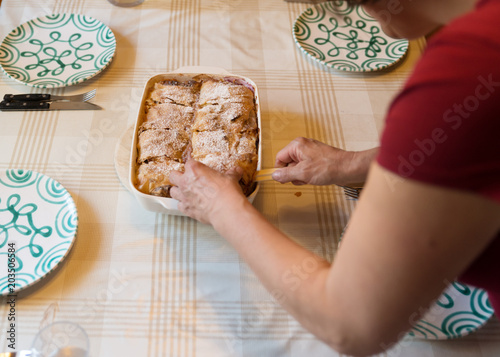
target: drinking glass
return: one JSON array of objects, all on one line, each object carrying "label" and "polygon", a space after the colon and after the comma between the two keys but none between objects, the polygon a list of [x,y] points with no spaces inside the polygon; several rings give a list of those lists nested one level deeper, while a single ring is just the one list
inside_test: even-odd
[{"label": "drinking glass", "polygon": [[82,327],[75,323],[67,321],[59,321],[50,324],[39,331],[34,340],[32,346],[33,357],[88,357],[89,349],[89,339],[87,334]]}]

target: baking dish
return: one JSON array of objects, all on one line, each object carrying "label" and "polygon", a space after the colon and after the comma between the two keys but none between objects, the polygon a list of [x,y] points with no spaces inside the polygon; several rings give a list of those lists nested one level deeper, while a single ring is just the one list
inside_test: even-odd
[{"label": "baking dish", "polygon": [[[202,75],[207,75],[215,79],[227,79],[248,85],[253,89],[255,96],[257,122],[259,130],[258,137],[258,155],[257,170],[261,169],[262,142],[261,125],[261,117],[259,97],[257,86],[251,79],[230,73],[219,67],[183,67],[171,72],[156,75],[150,78],[146,83],[144,87],[140,104],[138,108],[131,146],[131,152],[129,166],[129,184],[131,191],[143,208],[150,211],[163,213],[172,215],[185,216],[177,207],[178,201],[174,199],[146,194],[138,190],[135,185],[137,164],[137,151],[138,131],[145,118],[145,110],[146,100],[155,83],[166,80],[175,80],[181,82],[189,80]],[[255,188],[251,194],[246,198],[252,203],[259,189],[259,183],[256,183]]]}]

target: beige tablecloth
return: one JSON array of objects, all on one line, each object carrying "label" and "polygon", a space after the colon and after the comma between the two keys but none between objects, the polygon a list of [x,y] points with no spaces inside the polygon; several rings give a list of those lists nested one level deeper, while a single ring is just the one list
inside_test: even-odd
[{"label": "beige tablecloth", "polygon": [[[407,58],[393,70],[380,73],[357,75],[336,72],[314,62],[298,51],[291,34],[294,20],[308,5],[277,0],[236,1],[232,0],[148,0],[134,9],[114,7],[105,0],[3,0],[0,11],[0,34],[2,38],[16,26],[37,16],[65,12],[86,14],[101,20],[113,30],[117,40],[116,58],[104,72],[80,85],[49,91],[58,94],[80,93],[97,87],[94,102],[103,107],[102,111],[50,112],[0,112],[0,169],[15,168],[31,169],[53,177],[69,190],[77,205],[79,224],[76,242],[65,262],[45,280],[18,295],[16,306],[18,349],[28,348],[34,336],[41,327],[52,321],[67,320],[79,323],[90,336],[91,356],[338,356],[306,331],[275,302],[234,250],[212,228],[184,218],[145,211],[121,183],[115,170],[115,151],[125,131],[133,124],[143,85],[150,76],[185,66],[216,66],[253,79],[259,88],[261,99],[264,167],[272,167],[276,152],[296,136],[308,136],[351,151],[377,146],[387,106],[410,72],[424,46],[423,40],[412,42]],[[294,240],[329,259],[333,258],[338,240],[356,202],[346,200],[339,188],[284,185],[267,182],[262,185],[254,204],[266,217]],[[467,337],[449,341],[405,340],[388,354],[392,356],[500,356],[500,324],[493,318],[480,330]],[[17,83],[2,74],[0,78],[0,94],[36,91]],[[0,351],[8,351],[6,338],[8,304],[0,305]]]}]

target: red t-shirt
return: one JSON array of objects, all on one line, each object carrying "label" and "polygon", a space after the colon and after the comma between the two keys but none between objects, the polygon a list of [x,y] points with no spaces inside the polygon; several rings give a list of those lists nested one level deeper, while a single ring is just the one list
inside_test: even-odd
[{"label": "red t-shirt", "polygon": [[[377,161],[383,167],[403,177],[431,184],[472,192],[500,203],[500,0],[484,0],[479,2],[474,11],[454,21],[434,35],[406,85],[390,107]],[[493,241],[458,280],[483,288],[487,291],[496,314],[500,316],[500,231]]]}]

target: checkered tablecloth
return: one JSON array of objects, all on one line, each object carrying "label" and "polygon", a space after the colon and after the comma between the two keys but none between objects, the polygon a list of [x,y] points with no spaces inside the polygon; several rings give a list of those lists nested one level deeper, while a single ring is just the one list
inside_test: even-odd
[{"label": "checkered tablecloth", "polygon": [[[34,170],[52,177],[68,189],[78,206],[79,224],[76,242],[65,262],[46,279],[18,295],[16,308],[18,349],[28,348],[36,332],[51,321],[68,320],[79,323],[89,334],[91,347],[90,356],[187,356],[339,356],[304,329],[277,304],[234,250],[211,228],[188,218],[149,212],[140,207],[137,201],[121,183],[115,167],[115,152],[127,149],[121,143],[127,129],[133,124],[144,83],[152,75],[185,66],[215,66],[254,79],[261,95],[263,167],[272,167],[276,153],[297,135],[310,137],[353,151],[377,146],[388,104],[409,74],[424,47],[424,41],[411,42],[408,57],[394,69],[380,73],[354,75],[330,70],[308,58],[297,49],[291,33],[294,20],[309,5],[278,0],[146,0],[142,5],[131,8],[114,7],[107,0],[3,0],[0,10],[0,34],[2,38],[18,25],[38,16],[56,13],[81,13],[99,19],[113,30],[117,40],[116,57],[103,73],[80,85],[50,91],[55,94],[73,94],[97,88],[97,95],[93,101],[104,108],[100,111],[52,112],[0,112],[0,169],[17,168]],[[338,188],[283,185],[266,181],[253,204],[273,223],[297,242],[331,260],[335,253],[338,240],[355,203],[346,199]],[[500,356],[500,324],[493,318],[484,328],[467,337],[450,341],[404,340],[387,354],[391,356],[417,357],[428,356]],[[36,91],[17,83],[2,74],[0,78],[0,94]],[[8,350],[6,338],[8,304],[0,305],[0,352]]]}]

